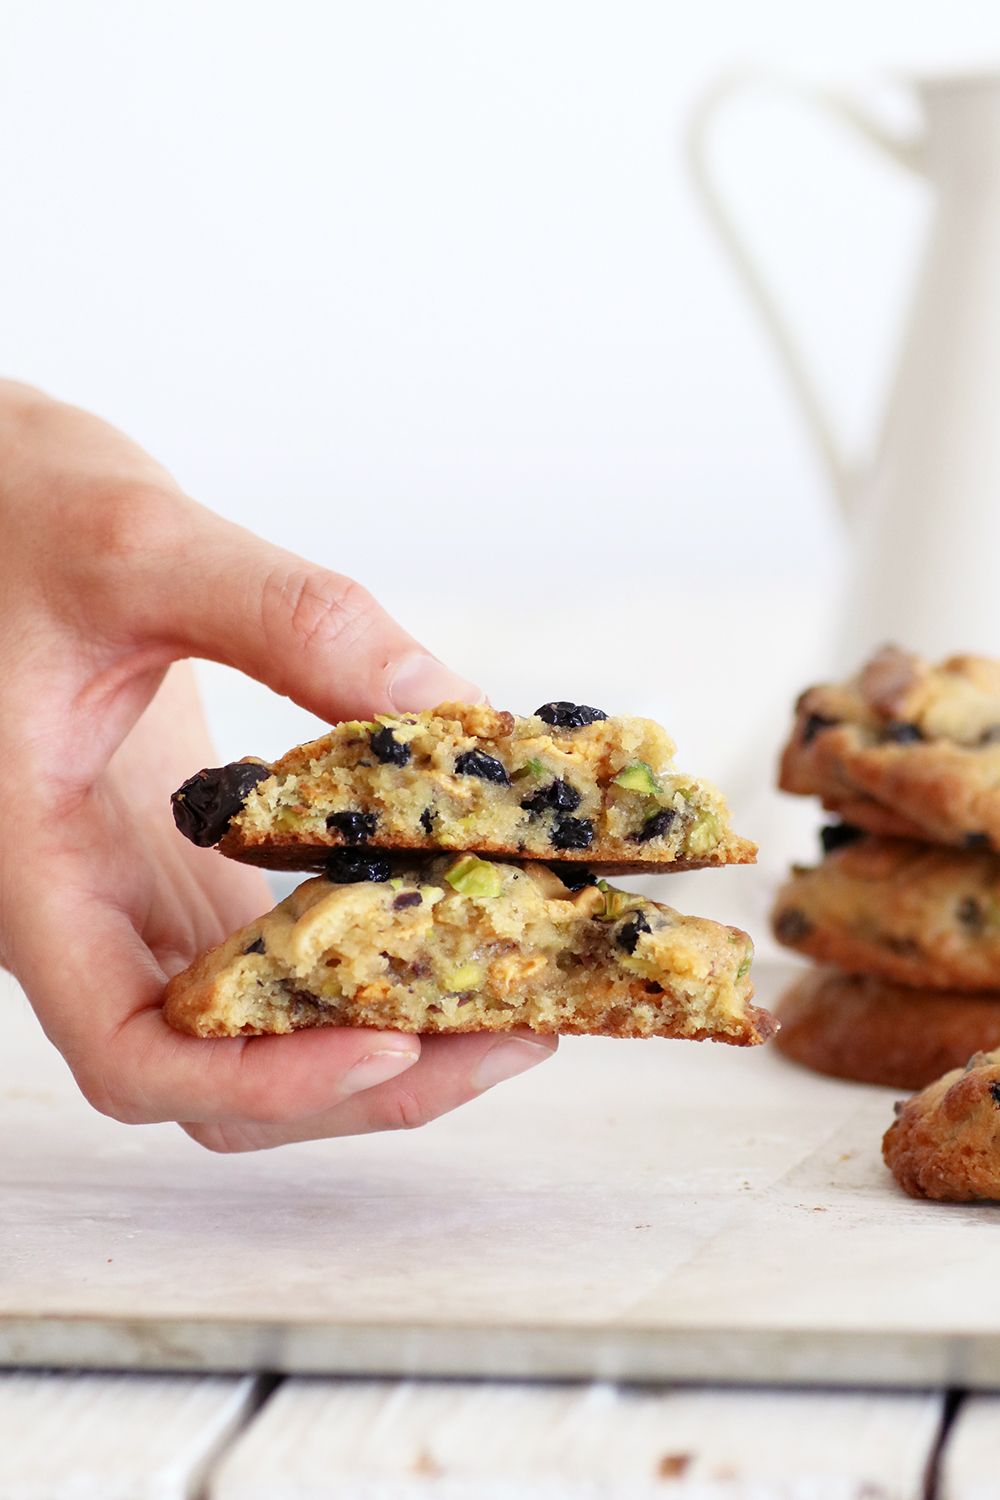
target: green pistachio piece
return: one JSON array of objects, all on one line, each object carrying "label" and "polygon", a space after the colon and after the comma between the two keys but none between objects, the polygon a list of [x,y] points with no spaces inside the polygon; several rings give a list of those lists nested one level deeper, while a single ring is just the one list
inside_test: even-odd
[{"label": "green pistachio piece", "polygon": [[469,961],[455,967],[444,974],[443,979],[444,988],[450,993],[461,993],[478,988],[481,984],[484,977],[484,972],[481,964],[473,961]]},{"label": "green pistachio piece", "polygon": [[628,790],[642,793],[653,797],[661,790],[660,785],[648,764],[640,760],[627,766],[614,777],[614,784]]},{"label": "green pistachio piece", "polygon": [[742,961],[737,971],[736,976],[737,981],[744,978],[750,969],[752,961],[752,952],[748,952]]},{"label": "green pistachio piece", "polygon": [[546,773],[546,768],[543,762],[536,758],[531,758],[511,773],[511,781],[517,781],[529,776],[539,777]]},{"label": "green pistachio piece", "polygon": [[718,819],[714,813],[707,812],[700,815],[693,824],[687,838],[687,846],[690,852],[695,855],[700,855],[708,853],[718,841],[721,832]]},{"label": "green pistachio piece", "polygon": [[472,855],[464,855],[445,874],[445,878],[455,891],[465,896],[486,899],[498,897],[502,889],[502,880],[499,870],[491,864]]},{"label": "green pistachio piece", "polygon": [[643,903],[642,898],[611,886],[603,879],[598,881],[597,887],[604,899],[603,910],[595,913],[595,919],[604,922],[614,921],[629,910],[639,908]]}]

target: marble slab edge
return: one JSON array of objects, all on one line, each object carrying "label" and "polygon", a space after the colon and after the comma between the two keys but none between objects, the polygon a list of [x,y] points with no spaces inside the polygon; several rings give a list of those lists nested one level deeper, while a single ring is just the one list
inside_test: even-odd
[{"label": "marble slab edge", "polygon": [[871,1329],[676,1327],[665,1329],[384,1325],[238,1321],[21,1316],[0,1318],[0,1367],[183,1371],[203,1373],[260,1371],[303,1375],[515,1379],[825,1386],[1000,1389],[1000,1331],[941,1333]]}]

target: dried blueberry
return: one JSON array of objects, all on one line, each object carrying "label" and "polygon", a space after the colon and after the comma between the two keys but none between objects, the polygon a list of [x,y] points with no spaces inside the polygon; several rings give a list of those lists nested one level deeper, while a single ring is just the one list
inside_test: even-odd
[{"label": "dried blueberry", "polygon": [[805,939],[813,931],[813,925],[800,909],[789,907],[779,912],[775,919],[774,928],[775,934],[780,941],[793,945]]},{"label": "dried blueberry", "polygon": [[863,830],[846,823],[835,823],[822,828],[819,835],[823,851],[828,854],[839,848],[855,842],[864,836]]},{"label": "dried blueberry", "polygon": [[956,917],[960,924],[973,932],[981,932],[985,925],[986,915],[982,906],[976,898],[970,896],[962,899],[956,909]]},{"label": "dried blueberry", "polygon": [[816,713],[810,713],[805,721],[801,736],[801,742],[803,746],[810,744],[821,731],[836,726],[840,721],[831,717]]},{"label": "dried blueberry", "polygon": [[557,779],[521,802],[521,807],[533,816],[538,816],[550,809],[568,812],[573,812],[578,808],[582,800],[581,793],[566,780]]},{"label": "dried blueberry", "polygon": [[995,1081],[990,1084],[989,1089],[990,1094],[995,1106],[1000,1107],[1000,1081]]},{"label": "dried blueberry", "polygon": [[648,817],[638,831],[632,837],[634,842],[645,843],[662,836],[667,833],[677,817],[676,811],[672,809],[662,809]]},{"label": "dried blueberry", "polygon": [[258,937],[255,941],[250,944],[244,951],[244,956],[255,954],[264,954],[266,950],[264,941],[262,937]]},{"label": "dried blueberry", "polygon": [[560,728],[575,728],[588,726],[596,721],[606,720],[608,716],[604,711],[585,705],[580,705],[564,700],[558,700],[543,705],[535,711],[537,717],[550,726]]},{"label": "dried blueberry", "polygon": [[570,892],[577,892],[585,887],[597,885],[597,878],[586,866],[570,863],[552,863],[547,866],[562,882]]},{"label": "dried blueberry", "polygon": [[397,739],[390,728],[384,726],[372,735],[370,742],[372,750],[381,763],[395,765],[401,767],[407,764],[411,758],[411,751],[409,745]]},{"label": "dried blueberry", "polygon": [[407,892],[402,892],[396,895],[392,903],[393,910],[401,910],[416,906],[421,905],[423,899],[420,891],[411,891]]},{"label": "dried blueberry", "polygon": [[923,735],[919,726],[913,723],[905,721],[892,721],[885,725],[882,731],[883,740],[901,744],[912,743],[923,740]]},{"label": "dried blueberry", "polygon": [[473,776],[495,784],[510,785],[508,773],[502,763],[497,759],[478,750],[471,750],[459,754],[455,761],[455,774]]},{"label": "dried blueberry", "polygon": [[326,828],[339,831],[349,844],[362,844],[375,833],[377,824],[377,815],[373,813],[346,810],[330,813],[326,819]]},{"label": "dried blueberry", "polygon": [[365,881],[384,882],[390,878],[392,870],[391,862],[388,857],[357,848],[343,848],[334,850],[328,855],[325,866],[326,877],[333,883],[356,883]]},{"label": "dried blueberry", "polygon": [[984,832],[969,832],[964,835],[963,846],[967,849],[989,849],[991,846],[990,836]]},{"label": "dried blueberry", "polygon": [[254,787],[272,775],[271,768],[260,763],[238,762],[219,768],[203,769],[184,783],[171,797],[174,820],[179,832],[199,847],[210,847],[218,842]]},{"label": "dried blueberry", "polygon": [[420,826],[429,837],[433,833],[433,813],[430,807],[426,807],[420,815]]},{"label": "dried blueberry", "polygon": [[593,841],[594,832],[592,820],[564,816],[556,821],[551,831],[551,841],[554,847],[561,849],[587,849]]},{"label": "dried blueberry", "polygon": [[617,946],[629,955],[634,953],[641,933],[647,933],[651,930],[648,922],[641,912],[634,912],[624,921],[618,930],[615,939]]}]

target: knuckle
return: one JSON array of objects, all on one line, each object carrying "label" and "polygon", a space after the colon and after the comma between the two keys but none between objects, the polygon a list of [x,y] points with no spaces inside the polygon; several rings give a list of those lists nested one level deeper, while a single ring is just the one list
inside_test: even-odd
[{"label": "knuckle", "polygon": [[105,1071],[76,1070],[74,1075],[78,1086],[88,1104],[97,1112],[120,1123],[127,1124],[144,1123],[147,1117],[136,1101],[120,1085],[120,1081]]},{"label": "knuckle", "polygon": [[413,1130],[421,1128],[436,1118],[439,1111],[431,1106],[426,1096],[421,1095],[411,1088],[399,1087],[385,1102],[382,1122],[385,1128],[393,1130]]},{"label": "knuckle", "polygon": [[265,586],[262,600],[265,634],[285,642],[290,631],[298,649],[310,651],[352,646],[372,628],[380,614],[379,606],[364,587],[352,579],[324,570],[303,568],[289,572],[271,574]]},{"label": "knuckle", "polygon": [[[254,1054],[248,1051],[242,1055],[248,1060],[234,1093],[228,1102],[227,1112],[240,1121],[260,1125],[273,1125],[285,1122],[295,1111],[289,1107],[288,1091],[276,1086],[275,1079],[263,1069],[255,1070],[254,1065]],[[226,1131],[225,1125],[215,1125],[215,1129]]]},{"label": "knuckle", "polygon": [[252,1146],[236,1130],[220,1122],[215,1122],[210,1124],[198,1125],[183,1125],[184,1132],[198,1145],[210,1153],[224,1155],[236,1154],[250,1150]]},{"label": "knuckle", "polygon": [[84,513],[87,538],[95,556],[106,562],[130,564],[163,554],[175,546],[179,535],[176,500],[163,485],[133,482],[107,484],[96,495],[92,494]]}]

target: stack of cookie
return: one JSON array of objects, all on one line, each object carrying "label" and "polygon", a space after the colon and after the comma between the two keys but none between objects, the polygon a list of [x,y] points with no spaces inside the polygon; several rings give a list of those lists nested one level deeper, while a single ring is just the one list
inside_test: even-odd
[{"label": "stack of cookie", "polygon": [[272,868],[321,871],[273,910],[200,958],[168,985],[164,1015],[175,1028],[203,1037],[281,1033],[312,1025],[362,1026],[418,1032],[503,1031],[526,1026],[536,1031],[706,1038],[747,1046],[764,1040],[773,1027],[768,1015],[751,1004],[751,939],[738,929],[689,916],[609,884],[608,874],[661,872],[754,861],[755,847],[732,832],[721,794],[673,767],[673,744],[657,724],[559,700],[522,719],[485,705],[444,704],[432,711],[347,722],[271,764],[255,759],[196,773],[172,797],[175,822],[186,838],[235,859]]},{"label": "stack of cookie", "polygon": [[816,795],[838,820],[822,831],[824,858],[816,867],[796,867],[778,895],[772,921],[778,941],[824,965],[799,980],[781,1004],[778,1045],[786,1054],[818,1071],[861,1081],[917,1090],[977,1052],[1000,1046],[1000,663],[982,657],[956,656],[936,666],[896,647],[885,647],[846,684],[812,687],[798,701],[795,728],[781,760],[780,786],[791,793]]}]

